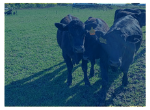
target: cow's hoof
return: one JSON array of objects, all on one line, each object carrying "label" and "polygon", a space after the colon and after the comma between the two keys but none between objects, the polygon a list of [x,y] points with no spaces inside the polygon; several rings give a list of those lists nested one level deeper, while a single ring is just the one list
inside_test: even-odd
[{"label": "cow's hoof", "polygon": [[94,77],[94,73],[90,73],[89,78],[90,78]]},{"label": "cow's hoof", "polygon": [[128,81],[126,80],[127,81],[123,80],[122,83],[122,85],[126,87],[128,85]]},{"label": "cow's hoof", "polygon": [[105,103],[104,102],[100,102],[99,105],[100,106],[105,106]]},{"label": "cow's hoof", "polygon": [[72,81],[67,81],[67,85],[70,86],[72,83]]},{"label": "cow's hoof", "polygon": [[85,82],[86,87],[87,86],[91,86],[90,82]]},{"label": "cow's hoof", "polygon": [[105,101],[106,97],[105,93],[102,92],[100,97],[99,106],[105,106]]},{"label": "cow's hoof", "polygon": [[93,71],[91,68],[89,77],[92,78],[94,75],[94,69]]},{"label": "cow's hoof", "polygon": [[72,83],[67,83],[67,86],[71,86]]}]

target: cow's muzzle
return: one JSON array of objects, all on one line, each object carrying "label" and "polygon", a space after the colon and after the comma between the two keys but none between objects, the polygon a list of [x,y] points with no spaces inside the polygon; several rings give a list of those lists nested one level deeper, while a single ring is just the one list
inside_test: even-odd
[{"label": "cow's muzzle", "polygon": [[85,47],[74,47],[74,52],[77,53],[83,53],[85,51],[84,48]]},{"label": "cow's muzzle", "polygon": [[119,62],[114,62],[110,60],[109,63],[110,66],[114,67],[118,67],[122,64]]}]

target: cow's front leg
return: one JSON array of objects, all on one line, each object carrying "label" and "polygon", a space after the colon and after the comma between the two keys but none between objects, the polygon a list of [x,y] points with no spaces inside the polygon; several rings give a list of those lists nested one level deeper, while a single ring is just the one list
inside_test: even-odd
[{"label": "cow's front leg", "polygon": [[[123,58],[122,66],[119,68],[121,69],[123,73],[122,84],[123,86],[127,86],[128,82],[128,75],[127,77],[128,70],[132,60],[130,57],[130,59],[128,58],[130,60],[125,60],[125,58]],[[129,61],[130,61],[130,62],[129,63]]]},{"label": "cow's front leg", "polygon": [[125,60],[122,64],[122,66],[120,67],[123,73],[122,84],[123,86],[127,86],[128,82],[128,76],[127,75],[130,64],[130,63],[126,61],[125,63]]},{"label": "cow's front leg", "polygon": [[127,62],[125,61],[121,64],[123,65],[119,68],[121,69],[123,73],[122,84],[123,86],[127,86],[128,82],[128,76],[127,75],[129,67],[130,64]]},{"label": "cow's front leg", "polygon": [[100,67],[101,71],[102,83],[102,87],[103,89],[107,88],[108,78],[108,65],[104,62],[100,60]]},{"label": "cow's front leg", "polygon": [[108,67],[107,62],[106,64],[104,60],[103,62],[101,58],[100,63],[101,74],[102,80],[102,87],[100,97],[100,103],[105,103],[106,95],[107,88],[108,80]]},{"label": "cow's front leg", "polygon": [[67,82],[68,86],[70,86],[72,82],[72,73],[73,65],[71,59],[68,55],[64,55],[63,53],[63,57],[65,61],[67,66],[68,74]]},{"label": "cow's front leg", "polygon": [[91,60],[91,65],[90,74],[90,78],[94,76],[94,71],[95,59]]},{"label": "cow's front leg", "polygon": [[130,65],[133,61],[136,48],[134,44],[132,43],[128,43],[128,46],[130,46],[126,48],[125,53],[122,59],[122,63],[121,67],[120,67],[124,75],[123,74],[122,83],[123,86],[127,86],[128,82],[128,76],[127,75]]},{"label": "cow's front leg", "polygon": [[87,74],[87,65],[88,61],[87,60],[83,60],[82,58],[82,69],[84,73],[84,79],[85,85],[90,85],[90,84]]},{"label": "cow's front leg", "polygon": [[127,72],[123,72],[124,74],[122,80],[122,84],[123,86],[127,86],[128,82]]}]

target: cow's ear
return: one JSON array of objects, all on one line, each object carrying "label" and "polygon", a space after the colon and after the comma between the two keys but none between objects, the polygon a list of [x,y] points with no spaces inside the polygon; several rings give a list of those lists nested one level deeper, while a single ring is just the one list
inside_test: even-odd
[{"label": "cow's ear", "polygon": [[128,42],[136,43],[141,42],[139,41],[143,38],[142,37],[137,35],[132,35],[134,36],[128,36],[126,40]]},{"label": "cow's ear", "polygon": [[91,24],[85,24],[85,30],[90,30],[91,28],[92,26],[93,28],[93,29],[97,27],[97,24],[93,23],[89,23]]},{"label": "cow's ear", "polygon": [[68,25],[61,23],[55,23],[55,25],[59,30],[64,31],[68,31]]}]

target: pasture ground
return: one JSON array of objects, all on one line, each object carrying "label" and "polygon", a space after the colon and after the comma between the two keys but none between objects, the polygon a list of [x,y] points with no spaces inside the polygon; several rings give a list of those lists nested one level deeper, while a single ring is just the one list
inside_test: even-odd
[{"label": "pasture ground", "polygon": [[[115,9],[105,11],[101,10],[79,9],[73,9],[73,11],[71,7],[51,7],[53,8],[37,9],[31,9],[17,10],[18,15],[13,15],[5,16],[5,106],[99,106],[99,102],[100,98],[99,95],[101,91],[101,81],[99,65],[99,60],[96,61],[95,70],[95,75],[93,78],[89,78],[92,86],[90,87],[84,85],[83,77],[83,73],[81,67],[81,63],[75,66],[73,70],[73,81],[71,86],[69,88],[66,84],[67,78],[67,68],[65,64],[61,54],[61,50],[58,45],[56,39],[56,35],[57,29],[54,25],[54,23],[59,22],[64,17],[69,14],[77,17],[83,22],[87,20],[89,16],[103,19],[110,27],[113,23]],[[146,31],[145,27],[142,28],[143,34],[143,41],[141,46],[139,50],[135,56],[135,59],[133,63],[130,67],[128,74],[129,80],[129,84],[124,89],[121,85],[121,81],[123,74],[119,72],[114,73],[111,71],[109,71],[109,82],[106,101],[105,104],[107,106],[146,106],[146,73],[145,69],[146,67],[146,61],[145,57],[146,53],[146,48],[145,44],[146,40]],[[90,64],[88,64],[88,75],[90,70]]]}]

